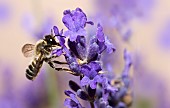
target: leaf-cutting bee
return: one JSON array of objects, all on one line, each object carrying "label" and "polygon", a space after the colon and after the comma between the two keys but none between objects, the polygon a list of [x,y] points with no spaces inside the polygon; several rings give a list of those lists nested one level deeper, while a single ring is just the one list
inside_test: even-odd
[{"label": "leaf-cutting bee", "polygon": [[54,49],[56,49],[56,47],[60,47],[60,45],[56,40],[54,34],[53,36],[53,32],[51,29],[51,35],[45,35],[44,38],[39,40],[35,45],[31,44],[25,44],[22,48],[22,52],[25,57],[32,57],[34,54],[34,58],[31,63],[26,70],[26,77],[30,80],[34,80],[34,79],[37,75],[39,73],[40,69],[41,68],[44,61],[48,63],[51,67],[59,71],[61,70],[70,71],[69,69],[65,68],[55,68],[54,63],[61,64],[67,64],[67,63],[54,60],[53,62],[52,59],[53,58],[54,58],[58,57],[51,54]]}]

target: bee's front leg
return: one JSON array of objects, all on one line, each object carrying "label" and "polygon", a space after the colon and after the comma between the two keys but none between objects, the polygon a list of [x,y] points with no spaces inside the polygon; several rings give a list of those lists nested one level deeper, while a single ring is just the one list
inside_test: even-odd
[{"label": "bee's front leg", "polygon": [[[51,68],[52,67],[54,69],[58,71],[65,71],[71,74],[78,76],[80,75],[70,70],[70,69],[64,67],[64,68],[57,68],[54,66],[54,62],[48,59],[45,59],[45,62],[47,62]],[[58,61],[57,62],[58,62]],[[58,63],[59,64],[59,63]]]},{"label": "bee's front leg", "polygon": [[69,73],[73,72],[69,69],[67,68],[56,68],[54,64],[54,63],[61,64],[66,64],[64,62],[54,61],[49,60],[51,59],[46,58],[43,60],[49,64],[49,66],[58,71],[69,71]]},{"label": "bee's front leg", "polygon": [[69,64],[67,62],[63,62],[55,60],[51,60],[53,59],[59,57],[57,55],[53,55],[47,58],[45,58],[45,62],[46,61],[50,60],[52,62],[56,64]]}]

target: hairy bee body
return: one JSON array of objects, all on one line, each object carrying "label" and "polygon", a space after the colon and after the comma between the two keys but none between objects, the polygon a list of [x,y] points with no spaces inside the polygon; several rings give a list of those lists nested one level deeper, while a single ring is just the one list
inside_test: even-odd
[{"label": "hairy bee body", "polygon": [[39,72],[41,67],[42,67],[45,57],[49,56],[52,50],[51,47],[45,47],[47,46],[47,42],[43,40],[40,40],[36,43],[35,48],[35,56],[33,60],[26,70],[26,76],[29,80],[33,80],[37,75]]},{"label": "hairy bee body", "polygon": [[29,57],[31,55],[30,53],[33,49],[34,53],[34,58],[33,60],[26,70],[26,75],[27,79],[31,80],[35,80],[34,79],[37,75],[39,73],[40,69],[42,66],[44,61],[46,61],[47,62],[49,57],[51,56],[51,53],[54,47],[59,46],[59,44],[55,41],[55,37],[52,35],[46,35],[44,38],[44,39],[39,40],[36,44],[36,45],[29,44],[25,44],[22,49],[22,51],[25,57]]},{"label": "hairy bee body", "polygon": [[40,56],[34,58],[34,59],[31,63],[26,70],[26,76],[29,80],[33,80],[37,75],[39,73],[40,69],[42,66],[44,59],[43,61],[44,58],[42,54],[40,54]]}]

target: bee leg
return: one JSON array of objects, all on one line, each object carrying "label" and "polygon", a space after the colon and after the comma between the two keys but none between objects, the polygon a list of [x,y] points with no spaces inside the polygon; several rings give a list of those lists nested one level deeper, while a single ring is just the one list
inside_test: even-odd
[{"label": "bee leg", "polygon": [[52,61],[52,59],[58,57],[57,55],[52,55],[51,57],[47,58],[45,58],[45,61],[50,61],[54,63],[57,64],[69,64],[66,62],[62,62],[54,60]]},{"label": "bee leg", "polygon": [[70,69],[64,68],[56,68],[53,63],[55,62],[49,60],[47,61],[46,61],[49,65],[49,66],[58,71],[63,71],[61,70],[66,71],[72,71]]},{"label": "bee leg", "polygon": [[58,71],[65,71],[71,74],[78,76],[79,75],[69,69],[67,68],[56,68],[53,63],[52,61],[46,61],[49,65],[49,66]]},{"label": "bee leg", "polygon": [[54,68],[55,70],[60,71],[65,71],[73,75],[78,76],[80,75],[74,72],[69,69],[65,68]]},{"label": "bee leg", "polygon": [[50,59],[51,61],[51,59],[59,57],[60,56],[54,55],[53,55],[47,59]]},{"label": "bee leg", "polygon": [[70,69],[64,68],[54,68],[55,70],[60,71],[72,71]]},{"label": "bee leg", "polygon": [[55,61],[51,61],[57,64],[69,64],[66,62],[62,62],[54,60]]},{"label": "bee leg", "polygon": [[53,63],[51,62],[47,62],[51,68],[52,66],[53,70],[55,67]]}]

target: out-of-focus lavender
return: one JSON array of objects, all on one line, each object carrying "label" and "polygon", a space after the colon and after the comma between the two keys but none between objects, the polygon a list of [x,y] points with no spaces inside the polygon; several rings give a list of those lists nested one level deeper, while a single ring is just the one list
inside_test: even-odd
[{"label": "out-of-focus lavender", "polygon": [[1,24],[7,21],[9,21],[10,18],[12,13],[12,7],[11,9],[10,4],[2,2],[0,2],[0,22]]},{"label": "out-of-focus lavender", "polygon": [[159,47],[161,47],[159,48],[163,50],[161,51],[165,51],[168,50],[169,52],[170,48],[170,29],[169,31],[170,27],[170,19],[168,20],[167,20],[163,23],[163,27],[161,27],[161,29],[158,34],[158,36],[156,36],[156,42],[158,46]]},{"label": "out-of-focus lavender", "polygon": [[44,108],[51,107],[50,104],[51,106],[51,102],[49,93],[48,88],[49,90],[47,83],[46,76],[44,72],[45,71],[41,71],[41,73],[34,83],[29,83],[24,86],[21,91],[21,95],[20,99],[22,100],[25,106],[25,108]]},{"label": "out-of-focus lavender", "polygon": [[111,33],[114,35],[116,35],[118,33],[118,35],[122,36],[122,39],[126,41],[128,41],[133,32],[130,27],[130,21],[131,21],[136,18],[141,18],[146,17],[149,15],[155,1],[156,0],[103,0],[97,0],[93,3],[96,5],[96,9],[98,12],[98,13],[95,18],[96,19],[101,22],[101,24],[105,27],[103,28],[112,29],[112,31],[113,32],[114,32],[113,30],[116,30],[117,33]]},{"label": "out-of-focus lavender", "polygon": [[136,56],[135,54],[134,68],[135,74],[134,72],[134,77],[135,83],[134,90],[136,91],[135,93],[135,97],[134,99],[136,107],[138,107],[143,108],[141,107],[150,108],[170,108],[169,99],[167,99],[168,92],[167,91],[167,87],[168,87],[164,80],[156,75],[153,74],[155,71],[149,69],[144,63],[143,59],[145,58],[138,54]]},{"label": "out-of-focus lavender", "polygon": [[4,65],[4,67],[1,74],[3,74],[3,80],[2,78],[3,84],[3,93],[0,97],[0,107],[3,108],[11,108],[15,107],[18,108],[23,108],[22,102],[20,101],[18,96],[17,95],[16,91],[15,86],[13,83],[13,75],[11,67],[6,65],[5,67]]},{"label": "out-of-focus lavender", "polygon": [[51,29],[53,26],[54,20],[53,18],[49,16],[50,17],[45,17],[44,20],[42,20],[41,24],[38,25],[38,27],[37,29],[37,25],[34,25],[38,23],[34,23],[37,21],[35,17],[33,15],[29,14],[24,14],[21,20],[21,26],[23,27],[24,31],[25,31],[29,34],[31,34],[29,35],[34,37],[32,38],[35,38],[37,40],[41,39],[46,35],[50,33]]},{"label": "out-of-focus lavender", "polygon": [[0,96],[0,108],[44,108],[51,107],[52,105],[51,101],[52,102],[48,89],[49,89],[46,80],[47,82],[46,77],[44,72],[41,72],[41,74],[36,80],[36,81],[25,84],[23,87],[19,87],[13,82],[17,82],[15,80],[14,74],[16,73],[13,70],[12,66],[9,66],[9,64],[7,65],[3,65],[2,71],[1,75],[3,76],[1,81],[2,81],[3,90],[1,95]]}]

